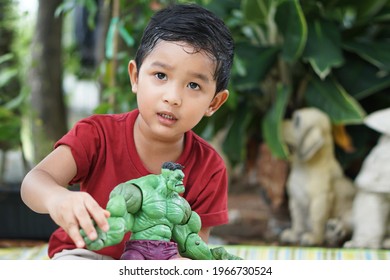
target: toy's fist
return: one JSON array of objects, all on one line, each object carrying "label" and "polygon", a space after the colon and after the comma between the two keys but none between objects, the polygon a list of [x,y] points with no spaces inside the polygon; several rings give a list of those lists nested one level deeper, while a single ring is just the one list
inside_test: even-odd
[{"label": "toy's fist", "polygon": [[106,246],[105,245],[107,238],[107,233],[103,231],[95,226],[95,228],[97,232],[98,237],[94,240],[89,239],[87,235],[83,229],[80,230],[80,233],[84,240],[87,248],[91,250],[99,250]]},{"label": "toy's fist", "polygon": [[86,244],[86,247],[90,250],[99,250],[105,247],[117,244],[121,242],[123,238],[126,231],[125,228],[126,228],[125,223],[125,219],[121,217],[109,217],[108,220],[109,226],[109,230],[106,232],[97,227],[95,227],[98,237],[94,240],[89,239],[87,235],[85,234],[84,230],[80,230],[80,234],[81,234]]},{"label": "toy's fist", "polygon": [[213,256],[216,260],[241,260],[243,259],[239,257],[231,254],[227,252],[225,248],[221,247],[211,248],[210,250]]}]

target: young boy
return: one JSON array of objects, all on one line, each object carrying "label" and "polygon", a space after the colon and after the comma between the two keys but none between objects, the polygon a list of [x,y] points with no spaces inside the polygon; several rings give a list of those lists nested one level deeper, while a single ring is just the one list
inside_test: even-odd
[{"label": "young boy", "polygon": [[[54,232],[49,241],[49,257],[55,259],[119,259],[130,234],[126,235],[120,244],[93,251],[87,250],[79,229],[86,233],[89,239],[94,240],[97,236],[92,220],[104,231],[108,230],[109,212],[105,210],[109,195],[115,186],[123,182],[150,174],[159,174],[163,162],[171,161],[181,164],[184,168],[186,190],[183,196],[200,216],[203,225],[199,235],[207,243],[211,227],[227,223],[227,172],[223,160],[208,143],[192,132],[192,128],[205,116],[212,116],[228,98],[228,84],[233,57],[233,41],[229,31],[222,21],[209,11],[196,5],[174,5],[158,12],[153,16],[145,30],[135,60],[130,61],[128,67],[132,90],[137,97],[138,109],[127,113],[114,115],[95,115],[80,121],[62,138],[55,144],[55,148],[47,157],[28,173],[22,183],[21,194],[23,201],[33,210],[39,213],[47,213],[61,227]],[[67,185],[80,183],[80,191],[69,191]]]}]

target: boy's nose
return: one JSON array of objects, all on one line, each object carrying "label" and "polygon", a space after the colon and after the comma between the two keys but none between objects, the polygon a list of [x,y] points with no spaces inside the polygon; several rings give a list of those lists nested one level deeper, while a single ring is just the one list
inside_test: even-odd
[{"label": "boy's nose", "polygon": [[172,106],[180,106],[182,101],[181,98],[180,90],[178,88],[170,87],[167,91],[163,96],[163,100],[164,102],[169,104]]}]

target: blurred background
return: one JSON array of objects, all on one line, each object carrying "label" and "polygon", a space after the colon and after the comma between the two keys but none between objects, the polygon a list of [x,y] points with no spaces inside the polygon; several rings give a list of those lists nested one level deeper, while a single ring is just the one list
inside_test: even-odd
[{"label": "blurred background", "polygon": [[4,246],[20,240],[46,242],[55,226],[47,215],[39,215],[26,208],[20,200],[20,183],[27,171],[52,150],[53,144],[70,129],[77,120],[91,114],[125,112],[135,108],[135,97],[131,92],[127,69],[128,61],[134,57],[143,30],[153,12],[173,3],[195,2],[214,12],[224,20],[231,30],[236,44],[235,58],[229,87],[230,95],[227,103],[211,118],[205,118],[194,130],[213,145],[224,157],[229,168],[230,184],[229,194],[230,224],[216,228],[212,232],[215,243],[236,244],[277,244],[277,235],[290,224],[285,185],[289,170],[289,151],[281,136],[282,122],[296,110],[305,107],[317,107],[326,113],[331,120],[334,134],[336,155],[346,175],[354,179],[360,169],[363,160],[377,142],[379,134],[362,124],[364,117],[371,112],[390,107],[390,0],[357,1],[349,0],[237,0],[161,1],[135,0],[0,0],[0,240]]}]

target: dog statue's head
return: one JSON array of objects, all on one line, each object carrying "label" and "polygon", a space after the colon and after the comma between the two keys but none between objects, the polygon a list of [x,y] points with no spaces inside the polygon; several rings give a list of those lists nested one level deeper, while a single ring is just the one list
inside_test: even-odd
[{"label": "dog statue's head", "polygon": [[313,107],[309,107],[300,109],[294,112],[291,120],[285,120],[283,124],[283,136],[286,142],[301,161],[308,161],[323,147],[325,143],[332,141],[331,130],[331,125],[329,117],[325,113],[318,109]]}]

